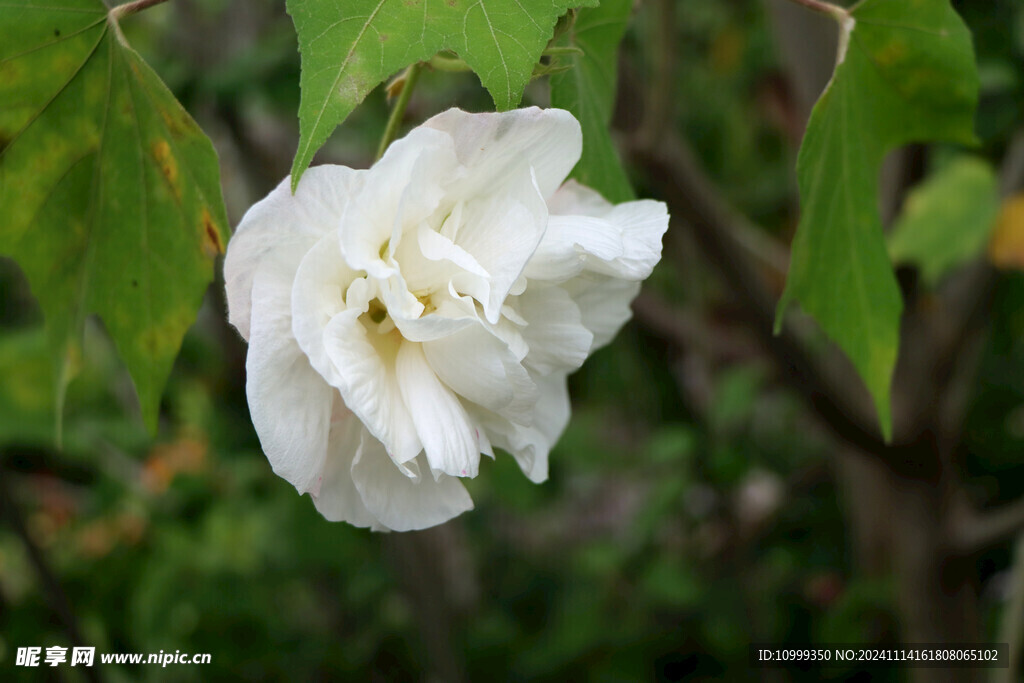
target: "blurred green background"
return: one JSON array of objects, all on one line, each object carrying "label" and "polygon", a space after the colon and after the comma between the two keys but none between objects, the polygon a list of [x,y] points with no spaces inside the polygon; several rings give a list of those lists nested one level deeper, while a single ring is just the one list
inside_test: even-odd
[{"label": "blurred green background", "polygon": [[[52,383],[37,309],[16,265],[0,259],[0,473],[34,540],[59,578],[85,642],[100,651],[212,653],[209,666],[99,666],[103,680],[643,681],[716,680],[906,680],[907,671],[848,667],[757,670],[748,667],[749,643],[893,643],[900,638],[898,595],[891,573],[859,558],[849,508],[860,492],[846,485],[835,459],[843,449],[788,386],[704,258],[684,241],[666,257],[646,287],[650,307],[670,303],[691,344],[672,338],[648,310],[572,377],[573,419],[551,458],[550,481],[531,485],[506,454],[486,463],[469,487],[477,509],[426,533],[382,535],[327,522],[287,483],[272,474],[250,423],[244,395],[244,343],[226,323],[221,285],[215,285],[187,339],[164,397],[159,434],[151,439],[140,422],[134,391],[99,323],[90,323],[66,406],[62,449],[55,446]],[[794,157],[809,102],[801,90],[821,75],[799,75],[785,57],[791,18],[776,2],[689,0],[662,16],[656,2],[642,2],[623,49],[617,127],[624,137],[638,124],[638,104],[666,66],[661,18],[671,16],[673,121],[724,197],[763,227],[765,236],[787,241],[796,225]],[[129,37],[210,135],[221,156],[225,193],[232,222],[288,173],[297,138],[298,58],[293,29],[280,1],[176,0],[125,21]],[[1002,273],[975,348],[976,371],[961,382],[968,399],[960,446],[963,474],[974,499],[990,507],[1024,495],[1024,276]],[[1010,0],[956,4],[974,32],[983,86],[978,125],[982,154],[997,163],[1024,122],[1024,7]],[[80,680],[76,671],[14,668],[17,647],[71,644],[21,539],[4,523],[0,539],[0,678]],[[370,165],[388,110],[379,90],[336,133],[319,159],[364,168]],[[1013,550],[1004,542],[976,555],[973,574],[984,640],[994,641],[1004,616]],[[452,105],[481,111],[491,105],[472,74],[426,73],[409,108],[410,125]],[[657,179],[628,164],[641,196],[656,195]],[[547,101],[542,79],[528,88],[527,102]]]}]

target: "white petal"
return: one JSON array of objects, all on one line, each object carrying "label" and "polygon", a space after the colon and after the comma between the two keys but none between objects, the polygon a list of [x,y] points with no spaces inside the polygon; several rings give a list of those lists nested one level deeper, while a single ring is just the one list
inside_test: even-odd
[{"label": "white petal", "polygon": [[456,310],[445,304],[438,311],[432,314],[417,318],[409,319],[401,318],[396,316],[394,320],[403,337],[412,342],[426,342],[447,337],[456,333],[460,330],[470,326],[476,322],[475,316],[466,315],[461,309]]},{"label": "white petal", "polygon": [[567,425],[570,417],[571,409],[566,378],[566,374],[555,374],[550,376],[540,377],[534,377],[540,391],[540,398],[535,407],[533,426],[537,428],[547,440],[549,444],[548,450],[557,442]]},{"label": "white petal", "polygon": [[588,268],[597,272],[628,279],[641,280],[648,277],[661,257],[662,247],[662,238],[667,229],[669,217],[665,203],[649,200],[638,200],[617,205],[604,217],[608,222],[620,227],[622,231],[623,254],[608,261],[595,252],[589,252],[596,258],[588,262]]},{"label": "white petal", "polygon": [[494,446],[506,451],[514,457],[524,474],[534,483],[543,483],[548,477],[548,453],[551,445],[538,429],[514,424],[492,413],[474,413],[474,417],[485,427],[485,432]]},{"label": "white petal", "polygon": [[448,292],[443,290],[432,293],[427,300],[432,307],[429,311],[409,290],[401,275],[396,273],[386,283],[381,297],[391,317],[405,339],[416,342],[424,342],[449,336],[470,325],[476,323],[478,318],[475,307],[470,300],[453,296]]},{"label": "white petal", "polygon": [[550,451],[564,430],[570,415],[570,406],[565,374],[558,374],[544,377],[533,376],[540,391],[540,398],[534,408],[533,424],[528,427],[513,424],[490,414],[480,414],[479,418],[486,427],[486,431],[494,445],[507,451],[514,456],[526,476],[535,483],[544,482],[548,476],[548,458]]},{"label": "white petal", "polygon": [[606,219],[575,215],[573,216],[550,216],[548,224],[548,230],[542,243],[542,247],[550,235],[553,242],[574,246],[585,253],[606,261],[621,257],[626,249],[622,228],[613,221]]},{"label": "white petal", "polygon": [[[446,260],[461,269],[482,277],[488,277],[488,273],[472,256],[446,236],[432,229],[424,223],[417,233],[418,243],[424,258],[434,261]],[[410,285],[414,289],[418,289],[414,285]]]},{"label": "white petal", "polygon": [[633,281],[589,273],[584,273],[579,276],[561,285],[574,300],[580,311],[582,324],[594,334],[590,352],[608,344],[632,315],[630,304],[640,292],[641,286],[640,281]]},{"label": "white petal", "polygon": [[398,352],[396,367],[399,387],[426,453],[427,461],[435,473],[442,472],[449,475],[475,477],[479,471],[480,447],[477,428],[471,423],[466,411],[452,391],[442,384],[427,361],[420,343],[403,342]]},{"label": "white petal", "polygon": [[309,251],[302,260],[296,273],[291,298],[292,320],[292,331],[301,348],[309,358],[312,366],[331,384],[336,386],[340,381],[335,377],[334,365],[328,357],[324,344],[324,331],[332,318],[346,308],[345,295],[357,276],[344,261],[336,235],[331,233],[323,236]]},{"label": "white petal", "polygon": [[514,316],[502,316],[495,325],[485,320],[480,320],[490,333],[497,337],[510,348],[517,361],[522,362],[529,353],[529,347],[522,334],[525,324],[521,325],[513,322],[513,318],[522,320],[518,313]]},{"label": "white petal", "polygon": [[553,375],[545,377],[536,378],[541,397],[535,408],[533,426],[528,429],[520,429],[514,439],[513,444],[518,446],[513,452],[522,470],[532,481],[539,482],[547,480],[549,454],[568,424],[571,410],[566,379],[566,375]]},{"label": "white petal", "polygon": [[479,325],[474,325],[446,338],[423,344],[423,351],[430,365],[443,382],[460,396],[517,422],[527,424],[537,397],[537,388],[508,345]]},{"label": "white petal", "polygon": [[446,131],[453,139],[458,160],[470,170],[462,184],[468,197],[473,196],[482,190],[489,191],[503,183],[510,173],[524,163],[534,169],[542,197],[546,198],[552,195],[579,160],[582,148],[582,137],[579,123],[571,114],[563,110],[531,107],[502,113],[472,114],[456,109],[450,109],[426,121],[423,126]]},{"label": "white petal", "polygon": [[423,314],[425,307],[410,290],[401,272],[396,270],[385,279],[370,278],[376,283],[378,291],[376,293],[384,304],[390,316],[394,318],[417,319]]},{"label": "white petal", "polygon": [[387,455],[382,445],[363,429],[359,448],[352,465],[351,476],[365,506],[379,521],[384,527],[397,531],[417,530],[435,526],[473,508],[472,501],[461,482],[454,478],[442,475],[436,481],[431,477],[422,477],[416,482],[403,475]]},{"label": "white petal", "polygon": [[498,321],[501,307],[542,239],[548,218],[546,206],[531,175],[525,172],[516,174],[508,181],[508,193],[495,196],[490,196],[467,202],[462,215],[463,223],[458,232],[456,241],[490,276],[485,278],[466,271],[453,278],[453,284],[462,293],[471,295],[483,304],[486,317],[492,324]]},{"label": "white petal", "polygon": [[[459,170],[450,137],[437,131],[420,127],[391,145],[383,157],[369,170],[359,192],[349,204],[341,231],[341,246],[349,265],[356,270],[364,270],[374,277],[387,277],[392,271],[392,266],[384,260],[393,254],[406,230],[415,228],[434,213],[445,194],[445,185],[458,177]],[[385,243],[388,249],[382,253]]]},{"label": "white petal", "polygon": [[375,329],[367,330],[360,318],[365,309],[346,309],[333,317],[324,331],[324,347],[333,365],[331,377],[350,410],[357,415],[377,440],[382,441],[396,462],[403,463],[415,457],[422,449],[415,426],[402,398],[395,371],[395,362],[402,337],[395,331],[381,335]]},{"label": "white petal", "polygon": [[547,229],[536,251],[524,271],[527,278],[560,282],[568,279],[583,271],[588,254],[602,261],[612,261],[623,256],[625,252],[622,227],[608,220],[580,215],[564,216],[552,215],[549,219]]},{"label": "white petal", "polygon": [[360,436],[365,429],[356,417],[345,409],[341,417],[332,423],[326,461],[324,465],[319,484],[319,491],[312,496],[317,510],[329,521],[344,521],[359,527],[373,527],[378,520],[365,506],[353,480],[352,465],[360,444]]},{"label": "white petal", "polygon": [[426,291],[430,292],[444,290],[457,272],[466,271],[485,278],[489,275],[473,258],[453,241],[461,224],[464,201],[459,201],[443,219],[439,231],[428,221],[422,222],[416,230],[415,239],[404,239],[395,251],[395,260],[400,266],[402,276],[412,292]]},{"label": "white petal", "polygon": [[270,268],[265,263],[256,274],[252,290],[253,302],[250,343],[246,363],[247,377],[246,390],[251,416],[262,446],[275,472],[303,493],[315,486],[326,456],[334,391],[312,367],[292,336],[290,310],[290,280],[287,269]]},{"label": "white petal", "polygon": [[548,200],[549,209],[552,214],[563,215],[581,215],[595,217],[604,217],[615,205],[603,198],[599,193],[573,179],[568,179]]},{"label": "white petal", "polygon": [[[586,216],[605,220],[620,231],[623,248],[621,253],[612,258],[607,250],[597,250],[585,240],[576,242],[590,257],[587,261],[587,269],[609,275],[638,280],[648,277],[661,255],[661,240],[668,226],[667,208],[663,203],[650,200],[635,201],[612,205],[591,189],[571,180],[563,185],[548,202],[550,214],[562,216]],[[538,252],[545,248],[543,242]]]},{"label": "white petal", "polygon": [[580,311],[567,292],[558,286],[544,286],[535,284],[515,300],[515,309],[529,323],[521,332],[530,350],[523,362],[529,369],[545,374],[556,372],[569,372],[579,368],[586,358],[592,344],[593,334],[582,324]]},{"label": "white petal", "polygon": [[254,275],[261,262],[269,256],[278,261],[290,265],[293,274],[302,256],[326,232],[337,228],[351,192],[357,187],[362,173],[342,166],[323,165],[309,168],[303,177],[293,197],[288,176],[268,196],[251,207],[243,217],[229,243],[224,265],[224,272],[230,321],[247,340],[250,333],[251,294]]},{"label": "white petal", "polygon": [[485,429],[479,428],[480,432],[479,439],[480,437],[480,450],[482,454],[488,456],[493,460],[495,456],[493,449]]}]

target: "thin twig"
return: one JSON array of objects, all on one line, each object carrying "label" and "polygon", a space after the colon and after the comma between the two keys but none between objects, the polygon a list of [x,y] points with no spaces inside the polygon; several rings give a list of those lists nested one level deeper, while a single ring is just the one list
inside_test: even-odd
[{"label": "thin twig", "polygon": [[409,66],[396,82],[401,82],[401,88],[390,115],[377,152],[377,160],[382,157],[390,144],[396,138],[408,104],[422,67],[417,63]]}]

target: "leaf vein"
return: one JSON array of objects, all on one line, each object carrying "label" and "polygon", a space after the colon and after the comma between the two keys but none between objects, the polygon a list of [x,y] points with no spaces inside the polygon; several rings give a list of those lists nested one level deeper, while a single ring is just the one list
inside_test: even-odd
[{"label": "leaf vein", "polygon": [[[373,21],[387,0],[380,0],[373,12],[368,16],[366,21],[361,28],[341,65],[338,69],[337,75],[334,79],[332,85],[327,92],[324,101],[318,109],[317,115],[312,128],[314,132],[320,127],[320,123],[327,108],[327,104],[335,92],[348,65],[358,46],[366,32],[367,28]],[[303,156],[307,152],[312,139],[312,135],[307,137],[302,152]]]}]

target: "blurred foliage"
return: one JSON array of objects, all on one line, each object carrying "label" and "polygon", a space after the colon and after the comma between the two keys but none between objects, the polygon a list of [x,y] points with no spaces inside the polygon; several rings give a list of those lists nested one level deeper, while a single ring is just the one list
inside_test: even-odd
[{"label": "blurred foliage", "polygon": [[[835,448],[758,354],[740,345],[728,363],[683,353],[635,322],[571,378],[574,418],[552,456],[550,481],[538,486],[528,482],[508,455],[484,464],[470,488],[478,509],[426,534],[382,535],[327,522],[290,485],[272,474],[251,426],[244,397],[244,344],[225,324],[220,287],[214,287],[183,346],[161,406],[159,435],[152,440],[143,428],[130,382],[100,325],[90,323],[67,399],[63,449],[54,447],[51,385],[37,309],[16,266],[0,259],[0,464],[33,533],[60,576],[88,643],[105,652],[209,652],[209,666],[101,666],[108,680],[420,680],[445,657],[454,657],[467,680],[666,681],[750,680],[748,643],[894,642],[898,629],[892,581],[858,573],[844,516],[844,501],[827,468]],[[297,137],[298,63],[293,29],[279,2],[181,0],[125,23],[131,39],[213,138],[223,161],[226,200],[234,217],[288,172]],[[677,78],[681,128],[732,201],[775,233],[793,229],[793,147],[768,103],[778,94],[780,69],[761,2],[680,2]],[[1024,277],[1008,273],[1000,279],[966,428],[964,467],[981,499],[993,505],[1024,494],[1019,459],[1024,440]],[[996,155],[1023,121],[1024,9],[1013,0],[958,4],[974,32],[984,81],[979,131],[985,154]],[[37,680],[50,672],[12,667],[17,646],[69,645],[17,536],[0,524],[0,669],[5,680]],[[647,286],[710,320],[712,329],[733,339],[729,306],[698,264],[664,262]],[[320,159],[367,166],[383,126],[385,101],[378,91],[336,132]],[[490,100],[471,74],[426,73],[409,110],[410,123],[452,105],[484,110]],[[996,587],[1011,558],[1004,548],[987,553],[981,564],[986,624],[995,621],[1002,597]],[[643,74],[650,64],[643,33],[654,22],[645,4],[626,39],[623,74]],[[812,667],[777,671],[776,681],[868,681],[864,670]],[[905,672],[873,670],[870,681],[902,681]],[[534,83],[526,100],[544,103],[545,89]]]},{"label": "blurred foliage", "polygon": [[950,270],[976,259],[990,238],[999,212],[998,179],[990,164],[985,161],[968,156],[956,158],[930,175],[928,179],[911,190],[903,203],[903,210],[888,234],[888,251],[893,263],[914,263],[925,280],[932,286]]}]

